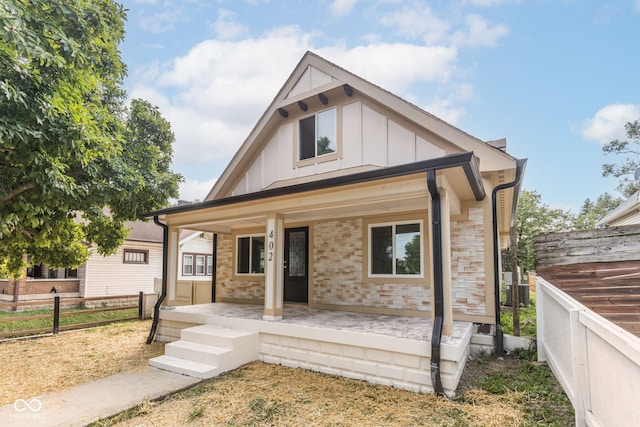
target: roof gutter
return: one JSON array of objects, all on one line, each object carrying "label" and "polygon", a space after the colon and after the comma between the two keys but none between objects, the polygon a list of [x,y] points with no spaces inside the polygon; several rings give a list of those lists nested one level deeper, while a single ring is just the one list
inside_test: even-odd
[{"label": "roof gutter", "polygon": [[496,186],[492,192],[492,217],[493,221],[494,267],[494,294],[495,316],[496,323],[494,341],[494,354],[497,356],[504,356],[503,332],[501,326],[500,295],[500,281],[501,275],[499,269],[499,252],[498,229],[497,206],[497,192],[514,187],[511,220],[511,226],[514,227],[515,223],[518,202],[522,180],[527,161],[526,159],[516,159],[516,175],[514,181]]},{"label": "roof gutter", "polygon": [[146,342],[148,344],[152,344],[158,325],[160,308],[166,296],[167,286],[167,277],[168,255],[168,226],[165,224],[160,222],[157,214],[153,218],[155,224],[163,228],[163,249],[162,272],[162,277],[161,292],[157,302],[156,303],[154,309],[154,315],[150,332]]}]

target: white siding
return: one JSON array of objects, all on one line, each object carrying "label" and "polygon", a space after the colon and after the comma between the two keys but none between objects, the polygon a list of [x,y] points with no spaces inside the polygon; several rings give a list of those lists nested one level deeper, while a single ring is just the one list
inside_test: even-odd
[{"label": "white siding", "polygon": [[305,71],[298,81],[294,87],[289,93],[289,97],[291,97],[328,83],[329,83],[333,80],[332,76],[310,65]]},{"label": "white siding", "polygon": [[386,117],[363,105],[362,119],[363,139],[363,164],[368,164],[386,166],[387,140],[387,122]]},{"label": "white siding", "polygon": [[392,121],[388,119],[388,131],[387,152],[388,166],[393,166],[408,163],[415,161],[415,134],[404,128]]},{"label": "white siding", "polygon": [[[158,243],[132,242],[127,241],[114,255],[104,257],[96,252],[91,254],[86,266],[85,275],[84,297],[90,297],[116,295],[126,295],[135,294],[141,291],[154,292],[154,279],[162,276],[162,244]],[[123,262],[124,261],[124,249],[149,250],[148,264],[127,264]]]},{"label": "white siding", "polygon": [[[204,233],[204,238],[196,236],[185,242],[184,244],[180,245],[179,251],[178,280],[212,281],[212,276],[208,275],[194,275],[182,276],[182,265],[183,253],[188,253],[212,255],[213,251],[212,246],[212,235],[209,233]],[[205,270],[207,264],[205,259]],[[194,261],[194,270],[195,268],[195,259]]]},{"label": "white siding", "polygon": [[297,178],[302,178],[362,166],[387,167],[445,156],[446,151],[415,132],[415,130],[402,125],[377,110],[372,109],[358,99],[339,107],[339,141],[341,153],[341,158],[297,166],[295,159],[295,150],[297,126],[297,120],[288,121],[279,127],[238,183],[232,194],[237,195],[264,190],[275,183]]},{"label": "white siding", "polygon": [[343,154],[342,163],[343,168],[357,167],[363,164],[362,151],[362,104],[358,102],[343,106],[343,113],[342,140],[342,150]]}]

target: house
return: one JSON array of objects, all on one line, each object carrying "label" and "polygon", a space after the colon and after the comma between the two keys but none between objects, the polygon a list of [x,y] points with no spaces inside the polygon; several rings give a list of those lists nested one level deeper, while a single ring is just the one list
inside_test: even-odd
[{"label": "house", "polygon": [[[85,298],[136,294],[141,291],[147,293],[156,292],[155,285],[162,276],[163,233],[161,228],[150,222],[142,221],[124,223],[130,232],[124,243],[114,254],[107,256],[100,255],[95,249],[95,245],[89,245],[90,255],[88,261],[76,269],[63,268],[59,269],[51,269],[44,265],[38,265],[27,268],[26,278],[20,280],[17,289],[20,301],[50,299],[56,295],[63,297],[81,297]],[[211,283],[212,269],[212,237],[210,233],[182,230],[179,248],[183,265],[180,278],[190,286],[192,281],[204,281],[207,285]],[[0,280],[0,300],[13,301],[16,295],[15,280]]]},{"label": "house", "polygon": [[[114,255],[103,256],[94,251],[86,263],[78,268],[80,294],[84,297],[136,294],[141,291],[147,293],[158,292],[155,285],[162,276],[162,229],[151,222],[138,221],[125,223],[131,230],[130,234]],[[212,240],[211,233],[200,232],[184,229],[181,233],[179,245],[179,253],[182,264],[179,279],[191,286],[191,281],[204,281],[207,285],[211,283],[212,269]]]},{"label": "house", "polygon": [[597,222],[596,227],[602,227],[618,226],[627,225],[640,224],[640,191],[637,191],[617,207]]},{"label": "house", "polygon": [[[205,378],[221,371],[207,354],[206,334],[223,335],[218,327],[243,329],[257,347],[238,360],[260,359],[420,391],[453,393],[469,353],[476,324],[492,325],[498,340],[502,338],[497,323],[501,249],[507,247],[525,162],[506,153],[506,140],[484,142],[313,53],[306,53],[230,162],[203,202],[148,213],[164,228],[167,266],[160,299],[150,337],[167,341],[167,355],[150,362],[155,366]],[[177,307],[177,284],[180,276],[179,241],[183,228],[213,233],[213,291],[209,303]]]}]

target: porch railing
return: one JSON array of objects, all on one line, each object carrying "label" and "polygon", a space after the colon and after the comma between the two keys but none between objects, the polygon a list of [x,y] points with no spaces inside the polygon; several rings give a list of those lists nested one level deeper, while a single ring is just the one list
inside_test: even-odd
[{"label": "porch railing", "polygon": [[539,276],[536,281],[537,293],[537,323],[538,359],[547,362],[567,394],[575,410],[576,426],[640,426],[640,412],[638,408],[638,399],[640,395],[640,339],[590,310]]}]

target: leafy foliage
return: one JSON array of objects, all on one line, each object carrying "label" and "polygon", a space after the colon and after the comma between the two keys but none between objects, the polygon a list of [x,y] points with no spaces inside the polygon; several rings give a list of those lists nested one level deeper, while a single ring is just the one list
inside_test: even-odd
[{"label": "leafy foliage", "polygon": [[[573,218],[570,212],[559,209],[555,209],[542,202],[540,194],[534,191],[523,190],[520,196],[516,217],[516,229],[518,240],[518,258],[520,269],[524,273],[535,269],[535,256],[533,244],[533,236],[540,234],[568,230],[572,228]],[[509,261],[504,264],[507,269],[511,264]],[[509,251],[507,254],[509,258]]]},{"label": "leafy foliage", "polygon": [[608,193],[599,196],[595,202],[592,202],[588,197],[584,202],[578,214],[573,221],[573,228],[579,230],[583,230],[596,228],[597,222],[622,203],[622,199],[614,197]]},{"label": "leafy foliage", "polygon": [[117,47],[123,39],[125,13],[121,5],[111,0],[9,0],[0,5],[0,153],[0,251],[1,269],[13,276],[20,275],[27,259],[33,264],[45,263],[53,267],[77,267],[88,257],[87,242],[96,243],[101,254],[113,253],[128,235],[123,222],[137,219],[141,213],[166,205],[168,197],[177,197],[177,187],[181,177],[169,170],[173,137],[168,123],[161,118],[156,108],[143,101],[133,101],[130,111],[124,107],[125,94],[121,87],[126,71]]},{"label": "leafy foliage", "polygon": [[636,181],[628,178],[628,175],[633,175],[636,170],[640,167],[640,120],[635,121],[626,123],[625,128],[628,140],[620,141],[616,139],[603,146],[603,150],[605,154],[623,155],[627,156],[622,164],[610,163],[605,163],[602,168],[602,174],[604,177],[613,176],[620,179],[617,189],[627,198],[640,189],[640,181]]}]

